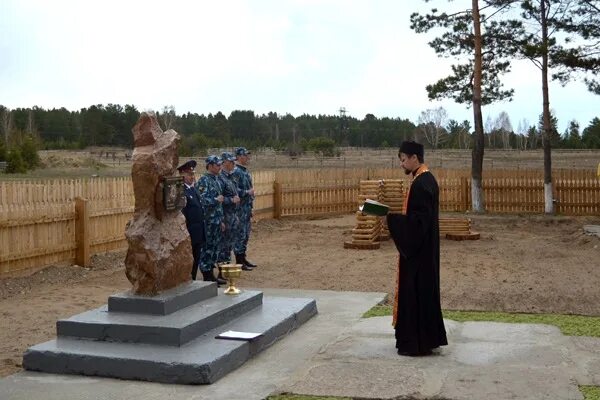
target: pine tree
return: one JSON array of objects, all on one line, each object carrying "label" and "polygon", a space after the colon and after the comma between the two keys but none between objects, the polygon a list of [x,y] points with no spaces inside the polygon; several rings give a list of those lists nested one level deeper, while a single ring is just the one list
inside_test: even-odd
[{"label": "pine tree", "polygon": [[472,208],[476,213],[485,211],[482,185],[483,161],[485,140],[481,107],[495,101],[512,98],[513,89],[504,90],[499,77],[510,70],[510,59],[515,51],[514,33],[523,31],[521,22],[502,18],[503,12],[510,6],[494,0],[481,0],[482,8],[478,0],[472,0],[471,8],[452,13],[438,13],[438,9],[432,9],[430,14],[422,15],[415,13],[411,15],[411,28],[418,33],[427,32],[434,28],[444,28],[444,33],[429,43],[439,56],[458,58],[459,63],[452,66],[452,74],[426,87],[430,99],[450,98],[459,103],[473,106],[474,130],[475,130],[471,172],[472,178]]}]

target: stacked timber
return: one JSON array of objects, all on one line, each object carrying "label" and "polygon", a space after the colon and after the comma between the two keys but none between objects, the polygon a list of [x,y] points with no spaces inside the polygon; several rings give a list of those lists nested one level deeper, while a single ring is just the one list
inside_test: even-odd
[{"label": "stacked timber", "polygon": [[[382,222],[382,218],[375,216],[362,214],[359,210],[356,213],[356,225],[352,232],[352,240],[344,243],[344,248],[365,249],[378,249],[380,246],[379,237],[381,232]],[[383,181],[377,180],[361,180],[359,186],[358,205],[362,205],[364,201],[368,199],[379,201],[383,198]]]},{"label": "stacked timber", "polygon": [[[399,179],[387,179],[382,181],[382,196],[380,201],[388,206],[389,206],[389,214],[398,214],[402,213],[404,198],[404,181]],[[388,240],[390,237],[389,231],[387,225],[387,219],[383,218],[380,236],[380,241]]]},{"label": "stacked timber", "polygon": [[480,238],[480,234],[476,232],[471,232],[471,220],[467,218],[439,218],[439,231],[440,235],[444,235],[447,239],[454,240],[476,240]]},{"label": "stacked timber", "polygon": [[369,199],[377,201],[380,201],[383,191],[383,180],[360,180],[359,186],[358,205],[362,205],[365,200]]}]

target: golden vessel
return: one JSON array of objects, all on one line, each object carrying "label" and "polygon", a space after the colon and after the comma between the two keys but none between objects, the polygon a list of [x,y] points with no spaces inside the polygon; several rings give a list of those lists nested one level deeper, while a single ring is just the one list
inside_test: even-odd
[{"label": "golden vessel", "polygon": [[235,281],[240,277],[242,269],[241,270],[242,264],[221,264],[220,267],[223,276],[228,282],[228,287],[224,290],[224,294],[231,295],[236,295],[242,292],[241,290],[235,287]]}]

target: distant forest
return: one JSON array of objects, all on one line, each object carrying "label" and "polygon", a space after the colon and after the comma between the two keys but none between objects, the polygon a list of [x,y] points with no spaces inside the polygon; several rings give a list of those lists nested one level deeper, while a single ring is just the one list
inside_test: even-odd
[{"label": "distant forest", "polygon": [[[290,114],[280,115],[273,112],[259,115],[250,110],[235,110],[228,117],[221,112],[206,115],[194,113],[178,115],[173,107],[166,107],[156,113],[163,129],[175,129],[182,137],[181,154],[197,154],[208,148],[242,145],[252,148],[268,147],[293,153],[299,153],[305,150],[343,146],[368,147],[397,147],[402,140],[414,139],[423,143],[429,148],[472,148],[472,127],[469,121],[456,121],[449,118],[443,108],[424,110],[416,123],[404,118],[376,117],[369,113],[362,119],[344,115],[311,115],[305,114],[295,117]],[[10,109],[0,105],[0,148],[4,148],[5,152],[27,140],[33,140],[39,149],[81,149],[90,146],[133,147],[131,130],[141,113],[134,105],[103,105],[95,105],[75,111],[70,111],[65,108],[44,109],[39,107]],[[532,126],[526,121],[521,121],[515,130],[506,112],[495,118],[488,118],[485,124],[486,148],[523,149],[536,149],[543,145],[538,121]],[[551,140],[554,148],[600,148],[600,118],[595,118],[582,130],[576,121],[571,121],[567,130],[560,134],[556,129]],[[557,126],[555,118],[552,123]]]}]

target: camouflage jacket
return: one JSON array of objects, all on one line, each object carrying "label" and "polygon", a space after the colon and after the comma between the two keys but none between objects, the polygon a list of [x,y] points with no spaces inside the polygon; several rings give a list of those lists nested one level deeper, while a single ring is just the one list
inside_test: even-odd
[{"label": "camouflage jacket", "polygon": [[224,198],[223,206],[225,210],[234,210],[236,205],[233,201],[233,199],[238,193],[237,183],[236,178],[237,178],[233,170],[232,172],[228,172],[223,168],[218,176],[218,179],[221,185],[222,191]]},{"label": "camouflage jacket", "polygon": [[241,200],[240,206],[245,207],[251,208],[253,203],[254,196],[250,196],[248,193],[248,190],[253,188],[252,178],[247,168],[239,164],[237,164],[233,172],[234,178],[237,182],[238,194]]},{"label": "camouflage jacket", "polygon": [[201,203],[204,211],[204,219],[205,223],[216,224],[220,224],[223,220],[223,208],[221,203],[217,201],[217,197],[222,194],[222,188],[217,176],[207,172],[199,178],[195,186],[199,194]]}]

